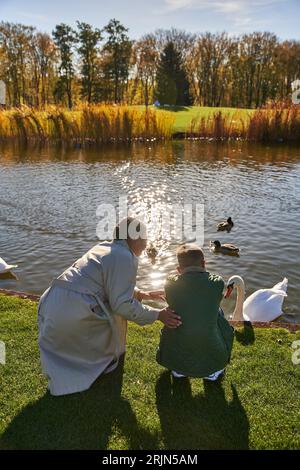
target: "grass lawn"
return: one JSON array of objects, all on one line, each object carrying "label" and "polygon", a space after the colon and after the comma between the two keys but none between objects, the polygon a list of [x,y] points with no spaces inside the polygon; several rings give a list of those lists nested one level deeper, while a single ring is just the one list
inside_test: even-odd
[{"label": "grass lawn", "polygon": [[46,388],[46,381],[41,372],[37,344],[36,303],[0,295],[0,339],[6,343],[7,358],[6,365],[0,365],[0,449],[7,449],[233,449],[300,449],[300,427],[299,390],[300,366],[293,365],[291,343],[300,337],[300,332],[293,335],[284,330],[253,330],[249,327],[237,331],[232,360],[221,384],[205,383],[199,379],[183,379],[172,382],[169,373],[156,364],[154,359],[160,330],[160,325],[142,328],[131,324],[129,328],[127,353],[124,363],[114,372],[97,380],[88,392],[64,397],[51,397]]},{"label": "grass lawn", "polygon": [[[246,123],[250,114],[256,111],[252,109],[248,109],[213,107],[202,107],[198,106],[180,107],[176,106],[174,107],[166,107],[162,109],[169,111],[173,114],[175,119],[174,123],[173,132],[183,132],[191,130],[190,129],[191,120],[196,119],[198,123],[202,117],[208,118],[207,117],[221,111],[224,115],[228,115],[229,119],[233,118],[237,120],[242,118]],[[144,106],[134,106],[141,109],[145,107]]]}]

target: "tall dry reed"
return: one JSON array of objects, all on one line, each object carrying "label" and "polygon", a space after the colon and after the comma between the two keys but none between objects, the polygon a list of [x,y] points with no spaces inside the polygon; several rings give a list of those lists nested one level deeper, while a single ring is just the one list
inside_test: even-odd
[{"label": "tall dry reed", "polygon": [[[83,105],[73,110],[69,110],[53,106],[41,111],[25,107],[18,109],[0,110],[0,140],[16,140],[27,143],[31,141],[87,144],[105,144],[113,142],[121,142],[125,143],[137,140],[155,139],[160,140],[172,138],[174,123],[174,112],[151,109],[140,109],[133,107],[105,105]],[[260,109],[247,113],[237,110],[233,113],[222,110],[204,115],[193,119],[185,135],[191,137],[219,140],[241,139],[256,142],[300,142],[300,109],[295,106],[278,105],[265,109]]]},{"label": "tall dry reed", "polygon": [[99,105],[83,106],[73,110],[67,110],[59,107],[51,106],[41,112],[32,108],[23,107],[19,109],[4,110],[0,111],[0,140],[16,139],[22,142],[37,141],[46,142],[79,143],[83,144],[92,143],[100,144],[112,142],[130,142],[134,140],[158,139],[158,140],[171,138],[174,118],[171,112],[131,108],[124,106]]},{"label": "tall dry reed", "polygon": [[233,115],[223,111],[219,111],[197,119],[193,119],[190,125],[188,135],[193,137],[200,138],[220,140],[239,139],[256,142],[300,142],[300,109],[296,106],[291,105],[289,106],[279,106],[266,109],[259,109],[245,116],[245,112],[241,117],[238,110]]}]

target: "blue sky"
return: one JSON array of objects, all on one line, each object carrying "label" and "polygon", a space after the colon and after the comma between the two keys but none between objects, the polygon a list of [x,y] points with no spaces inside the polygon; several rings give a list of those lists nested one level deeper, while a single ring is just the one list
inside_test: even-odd
[{"label": "blue sky", "polygon": [[41,30],[51,32],[56,23],[65,22],[74,26],[77,19],[88,22],[101,28],[112,18],[117,18],[130,29],[130,36],[135,39],[145,33],[153,31],[158,28],[167,28],[174,27],[192,32],[215,31],[226,31],[233,34],[255,31],[269,31],[274,32],[282,39],[300,39],[300,0],[148,0],[46,0],[0,0],[0,20],[11,21],[34,25]]}]

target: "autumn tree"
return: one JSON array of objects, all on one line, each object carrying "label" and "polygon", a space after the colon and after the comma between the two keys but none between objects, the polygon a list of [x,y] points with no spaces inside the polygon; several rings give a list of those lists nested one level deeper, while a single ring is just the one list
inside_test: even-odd
[{"label": "autumn tree", "polygon": [[277,97],[281,100],[286,100],[287,97],[291,95],[292,91],[291,86],[292,82],[300,78],[300,43],[297,41],[285,41],[282,43],[278,43],[274,55],[275,79],[277,83]]},{"label": "autumn tree", "polygon": [[102,51],[105,57],[103,61],[103,73],[108,86],[111,86],[112,95],[114,102],[119,104],[123,99],[124,89],[127,82],[129,73],[132,42],[127,35],[128,29],[123,26],[117,19],[113,19],[105,26],[104,31],[107,37]]},{"label": "autumn tree", "polygon": [[199,36],[196,41],[192,54],[194,67],[192,66],[194,72],[196,93],[199,104],[206,106],[221,106],[226,99],[226,91],[230,85],[230,69],[228,59],[231,46],[231,40],[226,33],[214,34],[206,33]]},{"label": "autumn tree", "polygon": [[58,58],[57,49],[51,37],[46,33],[37,32],[32,38],[30,55],[31,59],[32,88],[32,92],[34,96],[35,105],[44,107],[48,103],[51,101],[54,88],[55,78],[55,68]]},{"label": "autumn tree", "polygon": [[29,104],[30,99],[28,91],[28,85],[30,78],[30,54],[33,35],[35,30],[33,27],[14,23],[2,22],[0,25],[0,54],[2,58],[1,65],[1,77],[6,84],[10,101],[13,106],[19,106],[22,104]]},{"label": "autumn tree", "polygon": [[77,22],[77,32],[64,23],[57,25],[51,36],[24,24],[0,22],[0,79],[6,83],[7,105],[18,106],[26,105],[41,107],[53,102],[66,104],[70,107],[79,99],[90,102],[140,103],[148,106],[156,96],[162,104],[186,105],[190,104],[254,108],[264,106],[270,101],[291,101],[291,83],[300,77],[300,41],[281,41],[271,32],[255,32],[234,37],[224,32],[216,34],[206,33],[195,35],[178,29],[158,30],[135,41],[129,40],[128,29],[114,18],[101,30],[83,22]]},{"label": "autumn tree", "polygon": [[81,97],[90,103],[95,100],[95,96],[97,83],[97,68],[98,46],[99,42],[101,39],[101,32],[98,28],[93,29],[92,26],[86,23],[77,21],[78,32],[77,35],[79,45],[77,50],[79,55],[80,60],[81,82]]},{"label": "autumn tree", "polygon": [[138,41],[134,42],[132,57],[133,63],[136,69],[136,83],[141,85],[143,103],[147,106],[149,105],[150,99],[153,99],[153,93],[155,85],[155,79],[159,56],[157,49],[156,39],[154,35],[150,34],[144,36]]},{"label": "autumn tree", "polygon": [[76,32],[69,26],[63,23],[57,25],[52,34],[56,45],[60,54],[59,77],[56,87],[55,94],[59,101],[63,101],[65,96],[67,97],[68,108],[72,108],[73,103],[72,98],[72,85],[74,77],[74,70],[73,57],[74,47],[77,41]]}]

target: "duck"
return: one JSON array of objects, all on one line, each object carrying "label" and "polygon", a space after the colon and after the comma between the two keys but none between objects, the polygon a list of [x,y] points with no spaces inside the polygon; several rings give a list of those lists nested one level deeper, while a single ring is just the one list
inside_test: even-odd
[{"label": "duck", "polygon": [[211,240],[210,244],[211,250],[216,253],[221,253],[227,255],[235,256],[239,256],[240,249],[234,245],[232,244],[221,244],[219,240],[215,240],[215,241],[212,242]]},{"label": "duck", "polygon": [[158,254],[158,250],[152,241],[151,241],[146,249],[146,253],[149,259],[151,260],[152,264],[155,264],[156,258]]},{"label": "duck", "polygon": [[230,216],[227,220],[222,222],[217,225],[217,231],[225,231],[230,232],[234,225],[234,224],[231,217]]},{"label": "duck", "polygon": [[8,273],[13,270],[13,269],[18,267],[18,265],[13,265],[6,263],[6,261],[2,258],[0,256],[0,274]]},{"label": "duck", "polygon": [[237,298],[234,313],[233,311],[232,319],[238,321],[263,322],[271,322],[283,315],[282,308],[284,298],[287,297],[288,280],[286,277],[280,282],[276,284],[271,288],[267,289],[260,289],[251,294],[245,301],[245,284],[243,279],[239,276],[235,275],[235,276],[230,277],[227,283],[227,289],[224,297],[229,298],[235,286],[237,290]]}]

